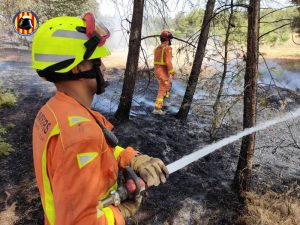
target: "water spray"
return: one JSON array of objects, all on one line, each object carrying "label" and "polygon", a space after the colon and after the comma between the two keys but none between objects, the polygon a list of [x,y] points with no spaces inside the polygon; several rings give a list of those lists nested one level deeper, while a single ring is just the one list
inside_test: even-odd
[{"label": "water spray", "polygon": [[[200,149],[190,154],[185,156],[178,160],[166,166],[170,174],[175,172],[181,169],[195,161],[223,147],[238,140],[243,137],[258,131],[263,130],[269,127],[277,124],[300,116],[300,107],[294,111],[290,112],[285,115],[281,117],[277,117],[273,119],[257,125],[257,126],[247,129],[235,135],[228,137],[217,142]],[[118,190],[113,190],[108,197],[100,201],[99,203],[102,207],[106,207],[112,204],[118,206],[123,201],[129,199],[133,199],[137,196],[141,194],[146,188],[145,184],[142,179],[138,177],[135,173],[130,167],[126,167],[125,170],[127,177],[126,183],[118,188]]]},{"label": "water spray", "polygon": [[300,116],[300,108],[299,108],[295,110],[287,113],[286,115],[269,120],[254,127],[246,129],[237,134],[223,139],[205,147],[198,150],[190,154],[185,156],[178,160],[168,165],[167,166],[168,169],[170,174],[179,170],[193,162],[219,149],[227,145],[236,141],[245,136],[261,130],[263,130],[269,127],[285,121],[287,121]]}]

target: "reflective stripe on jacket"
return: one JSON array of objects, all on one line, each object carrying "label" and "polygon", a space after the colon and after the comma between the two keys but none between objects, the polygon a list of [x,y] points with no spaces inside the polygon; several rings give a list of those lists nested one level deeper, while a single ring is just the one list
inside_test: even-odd
[{"label": "reflective stripe on jacket", "polygon": [[[117,188],[117,179],[119,167],[124,168],[138,152],[129,147],[125,149],[118,146],[114,149],[107,144],[105,138],[101,129],[90,114],[77,102],[72,98],[58,91],[55,96],[48,101],[41,109],[36,117],[33,129],[33,152],[35,171],[37,182],[41,197],[43,207],[45,214],[45,225],[56,225],[124,225],[125,221],[118,208],[113,206],[101,209],[97,209],[98,201],[108,195],[111,190]],[[111,130],[113,127],[102,115],[95,111],[91,111],[98,121]]]},{"label": "reflective stripe on jacket", "polygon": [[161,45],[157,47],[154,51],[154,65],[157,66],[166,66],[168,73],[171,74],[175,72],[175,71],[172,64],[172,49],[169,45],[165,44],[161,44]]}]

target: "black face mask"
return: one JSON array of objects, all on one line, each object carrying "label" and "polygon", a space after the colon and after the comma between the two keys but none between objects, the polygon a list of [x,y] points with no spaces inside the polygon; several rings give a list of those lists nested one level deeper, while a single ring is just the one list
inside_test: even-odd
[{"label": "black face mask", "polygon": [[101,59],[95,59],[94,61],[93,59],[94,67],[94,72],[96,77],[97,85],[97,89],[96,94],[99,95],[105,92],[105,88],[109,85],[107,81],[105,81],[101,70],[100,68],[101,64],[102,64]]},{"label": "black face mask", "polygon": [[81,72],[75,75],[85,78],[96,78],[97,86],[96,94],[99,95],[105,92],[105,88],[110,84],[106,81],[105,81],[102,73],[99,67],[99,65],[95,64],[94,63],[94,67],[91,70],[87,71]]},{"label": "black face mask", "polygon": [[82,79],[80,78],[89,79],[94,79],[96,78],[97,83],[97,87],[96,94],[99,95],[105,92],[105,88],[109,85],[107,81],[105,81],[102,73],[100,69],[101,61],[100,59],[95,59],[93,60],[92,60],[94,65],[92,69],[88,71],[80,72],[76,74],[74,74],[71,72],[63,73],[59,73],[51,71],[52,68],[48,68],[44,70],[37,70],[38,74],[42,77],[44,77],[49,81],[55,83],[59,81],[73,80]]}]

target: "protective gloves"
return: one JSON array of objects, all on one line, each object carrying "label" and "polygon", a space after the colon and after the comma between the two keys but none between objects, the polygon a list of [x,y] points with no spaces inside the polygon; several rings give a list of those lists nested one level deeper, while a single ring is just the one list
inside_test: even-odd
[{"label": "protective gloves", "polygon": [[142,179],[144,180],[148,187],[154,186],[158,186],[161,182],[164,183],[166,182],[166,178],[168,177],[169,173],[166,167],[163,162],[159,159],[157,158],[153,158],[147,155],[138,155],[131,160],[130,165],[133,169],[133,170],[137,172]]},{"label": "protective gloves", "polygon": [[118,206],[124,218],[128,218],[134,216],[137,212],[141,204],[142,200],[142,196],[138,196],[134,199],[136,200],[130,200],[122,202],[122,203]]}]

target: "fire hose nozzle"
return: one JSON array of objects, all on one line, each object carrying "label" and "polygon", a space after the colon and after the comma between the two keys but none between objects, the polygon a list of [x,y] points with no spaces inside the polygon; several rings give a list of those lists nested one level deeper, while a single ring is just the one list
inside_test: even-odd
[{"label": "fire hose nozzle", "polygon": [[109,196],[101,201],[102,206],[105,207],[109,207],[107,206],[112,205],[116,206],[120,205],[122,201],[128,198],[128,191],[125,187],[121,186],[116,190],[111,191]]},{"label": "fire hose nozzle", "polygon": [[114,190],[110,192],[110,196],[112,197],[113,205],[117,206],[120,205],[121,201],[119,193],[115,190]]},{"label": "fire hose nozzle", "polygon": [[145,190],[145,184],[143,180],[137,176],[133,170],[129,167],[125,167],[125,174],[126,181],[124,185],[125,186],[121,186],[116,190],[111,191],[109,196],[101,201],[101,205],[104,207],[109,207],[107,206],[112,205],[117,206],[121,204],[121,202],[127,199],[133,199],[141,194],[141,192]]}]

